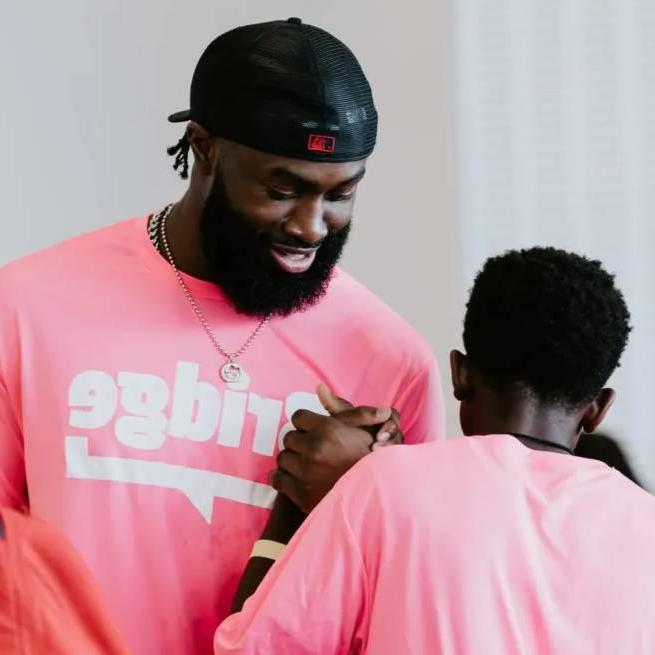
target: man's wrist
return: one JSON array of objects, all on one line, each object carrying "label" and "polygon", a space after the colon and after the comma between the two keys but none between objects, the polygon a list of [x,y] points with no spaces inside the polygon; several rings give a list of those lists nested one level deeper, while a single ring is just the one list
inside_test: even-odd
[{"label": "man's wrist", "polygon": [[267,523],[260,539],[274,541],[283,544],[287,544],[302,524],[306,516],[301,510],[284,495],[278,494],[276,498]]}]

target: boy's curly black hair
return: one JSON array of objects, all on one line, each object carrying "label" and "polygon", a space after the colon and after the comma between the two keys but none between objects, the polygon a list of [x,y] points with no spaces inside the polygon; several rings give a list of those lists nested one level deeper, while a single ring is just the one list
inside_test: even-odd
[{"label": "boy's curly black hair", "polygon": [[601,389],[618,364],[626,345],[630,329],[630,316],[623,296],[614,283],[614,276],[604,270],[600,262],[551,247],[537,247],[511,252],[489,259],[477,276],[467,304],[463,337],[465,348],[471,362],[490,384],[498,388],[519,386],[527,389],[541,401],[574,407],[592,399]]}]

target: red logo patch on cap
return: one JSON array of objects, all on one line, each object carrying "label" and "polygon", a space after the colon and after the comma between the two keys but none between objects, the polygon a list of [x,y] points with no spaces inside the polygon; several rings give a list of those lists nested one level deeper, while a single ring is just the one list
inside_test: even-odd
[{"label": "red logo patch on cap", "polygon": [[311,134],[308,139],[307,148],[309,151],[325,153],[332,153],[335,151],[336,143],[335,137],[322,135]]}]

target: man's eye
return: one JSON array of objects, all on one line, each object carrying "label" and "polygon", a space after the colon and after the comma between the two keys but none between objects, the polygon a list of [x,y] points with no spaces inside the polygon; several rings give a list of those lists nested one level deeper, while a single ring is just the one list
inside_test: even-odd
[{"label": "man's eye", "polygon": [[355,190],[351,190],[346,193],[341,193],[329,194],[327,197],[328,201],[333,202],[343,202],[352,199],[355,194]]},{"label": "man's eye", "polygon": [[297,193],[290,191],[281,191],[273,188],[267,187],[267,193],[270,198],[274,200],[281,201],[294,199],[298,197]]}]

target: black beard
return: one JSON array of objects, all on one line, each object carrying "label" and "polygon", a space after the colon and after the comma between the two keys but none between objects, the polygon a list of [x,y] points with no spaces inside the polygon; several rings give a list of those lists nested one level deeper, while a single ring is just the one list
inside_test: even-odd
[{"label": "black beard", "polygon": [[[262,317],[270,315],[284,316],[303,311],[317,303],[327,291],[333,270],[339,259],[349,235],[350,226],[329,233],[321,243],[311,267],[303,273],[292,274],[280,269],[270,253],[272,242],[271,235],[252,226],[243,215],[233,209],[229,201],[222,178],[218,176],[201,214],[200,231],[202,250],[208,269],[209,279],[220,287],[238,312],[251,316]],[[298,242],[291,244],[292,239],[286,238],[285,243],[302,247],[315,245]]]}]

